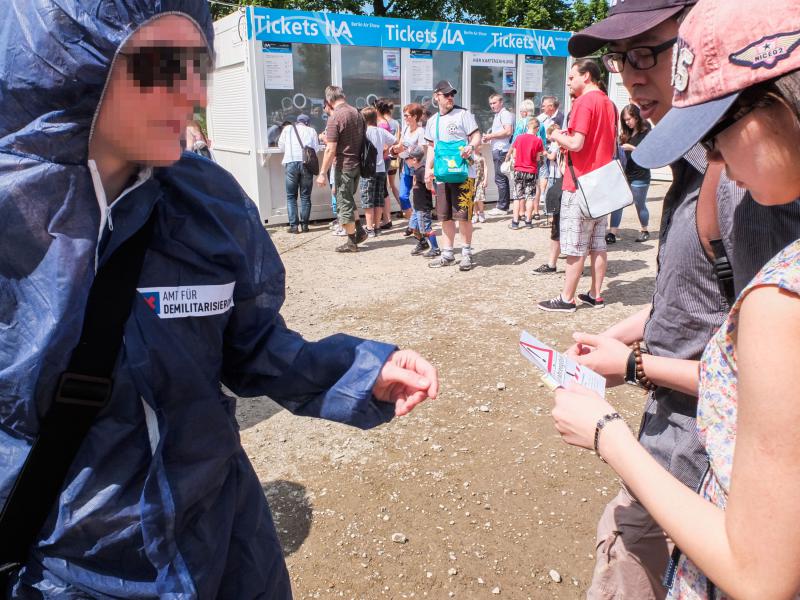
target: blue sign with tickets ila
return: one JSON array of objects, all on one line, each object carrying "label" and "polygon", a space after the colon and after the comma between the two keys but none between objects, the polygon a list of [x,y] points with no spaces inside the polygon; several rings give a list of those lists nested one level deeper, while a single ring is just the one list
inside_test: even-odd
[{"label": "blue sign with tickets ila", "polygon": [[263,41],[385,47],[404,47],[418,49],[489,53],[533,54],[544,56],[568,56],[567,43],[572,34],[568,32],[475,25],[468,24],[383,18],[379,17],[330,13],[282,10],[248,6],[248,38]]}]

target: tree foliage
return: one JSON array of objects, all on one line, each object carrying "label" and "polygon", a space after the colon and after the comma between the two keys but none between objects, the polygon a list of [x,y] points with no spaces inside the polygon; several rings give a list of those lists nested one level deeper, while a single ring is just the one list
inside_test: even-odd
[{"label": "tree foliage", "polygon": [[[607,15],[607,0],[443,0],[433,2],[429,0],[369,0],[365,2],[358,0],[238,0],[239,5],[252,5],[273,8],[357,14],[369,14],[398,18],[462,22],[502,26],[579,31]],[[215,20],[235,10],[232,6],[211,3],[211,10]]]}]

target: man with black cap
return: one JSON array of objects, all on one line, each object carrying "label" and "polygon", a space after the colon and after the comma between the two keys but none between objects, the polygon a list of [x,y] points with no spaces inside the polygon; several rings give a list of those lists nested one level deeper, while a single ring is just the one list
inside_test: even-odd
[{"label": "man with black cap", "polygon": [[[796,205],[762,208],[726,177],[721,166],[707,163],[705,151],[699,144],[674,152],[673,182],[664,200],[659,239],[657,276],[652,304],[597,336],[575,333],[576,344],[569,351],[579,362],[614,380],[636,384],[650,389],[638,439],[653,457],[686,485],[696,489],[707,469],[707,459],[696,433],[696,389],[673,390],[674,374],[656,369],[657,356],[697,361],[708,341],[722,323],[734,297],[775,253],[800,235],[800,211]],[[643,117],[658,124],[672,107],[672,82],[681,79],[683,56],[671,57],[681,20],[697,0],[612,0],[608,17],[570,38],[569,53],[581,57],[608,46],[602,60],[609,72],[618,73]],[[624,488],[607,506],[598,525],[595,573],[587,598],[663,599],[666,591],[662,583],[674,545],[639,502]],[[634,160],[644,167],[659,166],[637,153]],[[602,341],[608,337],[636,347],[630,354],[622,345]],[[718,116],[708,116],[708,129],[718,120]],[[705,117],[696,115],[700,127]]]},{"label": "man with black cap", "polygon": [[436,85],[433,96],[440,110],[427,121],[425,136],[428,148],[424,181],[436,191],[436,210],[442,225],[443,241],[440,256],[429,263],[429,267],[438,268],[454,264],[455,221],[459,221],[459,231],[462,242],[462,254],[458,269],[469,272],[473,265],[471,243],[473,226],[471,222],[475,189],[475,168],[472,163],[473,154],[477,152],[481,142],[481,135],[474,115],[454,102],[457,91],[450,82],[443,80]]}]

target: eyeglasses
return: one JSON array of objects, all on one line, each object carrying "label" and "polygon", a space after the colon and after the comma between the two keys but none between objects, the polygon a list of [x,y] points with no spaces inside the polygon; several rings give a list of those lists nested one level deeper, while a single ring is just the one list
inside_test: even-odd
[{"label": "eyeglasses", "polygon": [[176,85],[176,81],[186,81],[188,77],[187,64],[191,62],[194,71],[204,83],[211,69],[211,59],[206,48],[201,47],[153,46],[138,47],[130,53],[119,53],[128,59],[128,71],[139,87],[144,88],[164,87],[172,89]]},{"label": "eyeglasses", "polygon": [[647,70],[653,68],[657,63],[657,56],[666,50],[673,47],[678,38],[674,38],[656,46],[645,46],[632,48],[625,52],[610,52],[603,55],[602,60],[607,70],[612,73],[622,73],[625,65],[626,60],[634,69],[641,70]]},{"label": "eyeglasses", "polygon": [[408,113],[403,113],[403,115],[401,115],[405,118],[413,116],[412,115]]},{"label": "eyeglasses", "polygon": [[719,120],[715,126],[704,136],[700,143],[708,152],[714,152],[716,149],[716,138],[723,132],[745,117],[756,109],[766,107],[772,104],[773,100],[769,95],[754,103],[744,106],[740,106],[731,111],[725,116]]}]

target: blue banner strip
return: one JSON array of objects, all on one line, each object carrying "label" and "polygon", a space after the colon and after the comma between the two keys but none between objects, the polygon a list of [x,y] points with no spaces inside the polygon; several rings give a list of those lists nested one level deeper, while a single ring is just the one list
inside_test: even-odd
[{"label": "blue banner strip", "polygon": [[533,54],[544,56],[568,56],[567,43],[572,34],[564,31],[553,31],[399,19],[317,12],[295,11],[254,7],[248,9],[248,38],[263,41],[385,47],[402,47],[419,49],[490,53]]}]

